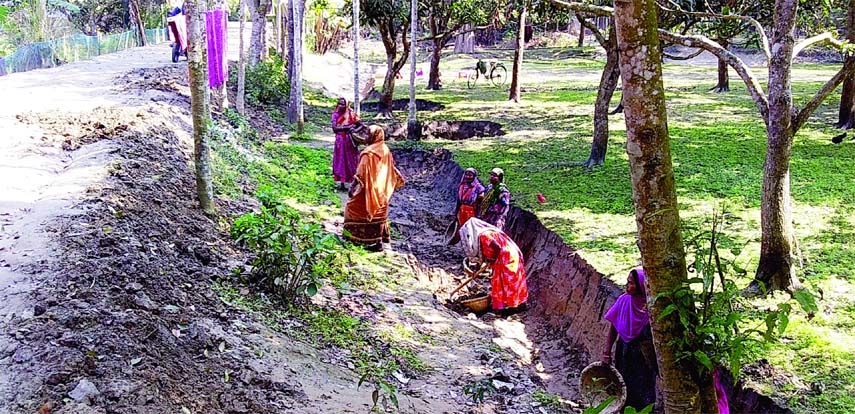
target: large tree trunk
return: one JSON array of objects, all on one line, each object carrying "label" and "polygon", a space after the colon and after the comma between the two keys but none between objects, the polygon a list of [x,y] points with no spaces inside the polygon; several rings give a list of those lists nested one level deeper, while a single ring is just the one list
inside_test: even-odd
[{"label": "large tree trunk", "polygon": [[[671,344],[674,339],[683,337],[685,333],[676,312],[661,318],[665,309],[672,301],[669,296],[656,297],[681,286],[687,279],[685,255],[681,233],[674,177],[670,151],[657,24],[655,0],[615,1],[615,15],[618,43],[620,47],[620,66],[623,88],[627,134],[626,151],[629,157],[638,232],[638,244],[647,278],[647,292],[651,323],[664,397],[665,413],[716,413],[715,392],[708,378],[701,385],[693,373],[697,371],[690,359],[678,360],[678,349]],[[712,406],[709,398],[701,398],[712,393]]]},{"label": "large tree trunk", "polygon": [[508,99],[518,103],[521,99],[521,89],[520,76],[524,53],[525,45],[524,37],[527,8],[527,0],[523,0],[520,7],[518,20],[516,44],[512,74],[512,80]]},{"label": "large tree trunk", "polygon": [[464,25],[464,33],[457,35],[455,40],[454,51],[455,54],[462,53],[467,54],[474,53],[474,45],[475,33],[471,29],[471,24]]},{"label": "large tree trunk", "polygon": [[[851,74],[844,79],[841,95],[838,121],[836,125],[838,128],[851,129],[855,126],[855,74]],[[847,40],[851,43],[855,42],[855,0],[849,0],[847,14]],[[848,55],[846,58],[848,64],[855,62],[855,55]]]},{"label": "large tree trunk", "polygon": [[410,47],[410,43],[407,37],[407,31],[410,27],[408,22],[401,32],[403,41],[403,49],[400,57],[398,57],[397,50],[397,45],[392,28],[393,23],[388,24],[384,24],[379,25],[379,29],[386,52],[387,56],[387,71],[385,75],[382,93],[378,105],[378,114],[385,117],[392,118],[392,105],[396,76],[404,64],[408,56]]},{"label": "large tree trunk", "polygon": [[239,54],[236,99],[236,111],[242,115],[245,115],[245,92],[246,54],[244,42],[245,36],[246,17],[245,12],[245,0],[240,0],[238,7],[239,7]]},{"label": "large tree trunk", "polygon": [[769,67],[768,91],[769,95],[769,114],[767,124],[767,148],[762,189],[761,218],[761,227],[762,231],[760,260],[753,285],[756,291],[761,286],[768,290],[783,290],[790,291],[800,286],[795,276],[794,255],[794,237],[790,196],[790,176],[789,165],[794,134],[792,127],[791,64],[794,42],[793,32],[797,3],[791,0],[777,0],[775,6],[776,26],[772,32],[771,44],[773,52]]},{"label": "large tree trunk", "polygon": [[431,90],[440,90],[442,86],[439,73],[439,66],[441,58],[441,51],[444,46],[444,42],[443,39],[433,39],[433,48],[431,56],[430,65],[429,81],[426,89]]},{"label": "large tree trunk", "polygon": [[145,27],[141,17],[141,14],[138,0],[130,0],[128,6],[130,18],[137,30],[140,41],[140,46],[147,46],[147,40],[145,31]]},{"label": "large tree trunk", "polygon": [[607,149],[609,134],[609,106],[620,75],[618,49],[614,25],[610,25],[608,40],[604,46],[606,53],[606,62],[602,73],[594,110],[594,125],[591,151],[588,159],[584,164],[586,168],[591,169],[597,166],[603,165]]},{"label": "large tree trunk", "polygon": [[191,98],[191,114],[193,123],[194,155],[197,192],[201,208],[208,214],[215,214],[209,147],[210,127],[212,119],[208,83],[206,42],[204,35],[204,11],[199,9],[198,0],[190,0],[185,3],[185,11],[188,22],[188,63]]},{"label": "large tree trunk", "polygon": [[288,110],[288,121],[292,124],[297,124],[297,133],[302,134],[304,129],[302,75],[303,29],[303,0],[290,0],[289,4],[293,18],[290,25],[293,29],[293,35],[289,40],[293,55],[293,59],[289,64],[291,69],[289,107]]},{"label": "large tree trunk", "polygon": [[767,148],[762,187],[761,210],[761,227],[762,231],[760,259],[752,286],[754,293],[761,287],[771,290],[780,290],[791,291],[800,287],[795,275],[794,237],[790,196],[790,171],[789,166],[794,133],[792,121],[793,105],[791,87],[791,71],[794,42],[794,24],[798,2],[794,0],[776,0],[775,9],[776,23],[771,35],[772,54],[769,66],[768,95],[769,106],[767,125]]},{"label": "large tree trunk", "polygon": [[[717,66],[717,84],[710,90],[719,93],[724,93],[730,91],[729,84],[729,79],[728,66],[727,62],[723,59],[719,58]],[[729,45],[728,41],[725,39],[720,39],[718,42],[722,48],[727,49]]]},{"label": "large tree trunk", "polygon": [[270,0],[251,0],[249,4],[250,8],[252,23],[252,29],[250,41],[249,66],[255,66],[266,57],[267,50],[266,39],[266,15],[268,12],[271,4]]}]

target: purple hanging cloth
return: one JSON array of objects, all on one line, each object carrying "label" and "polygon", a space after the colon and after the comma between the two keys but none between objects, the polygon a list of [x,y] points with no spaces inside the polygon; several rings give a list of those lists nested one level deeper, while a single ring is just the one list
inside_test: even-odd
[{"label": "purple hanging cloth", "polygon": [[205,13],[206,21],[207,47],[207,55],[209,86],[212,88],[217,88],[223,85],[227,78],[227,60],[226,56],[227,26],[227,14],[224,10],[216,9]]}]

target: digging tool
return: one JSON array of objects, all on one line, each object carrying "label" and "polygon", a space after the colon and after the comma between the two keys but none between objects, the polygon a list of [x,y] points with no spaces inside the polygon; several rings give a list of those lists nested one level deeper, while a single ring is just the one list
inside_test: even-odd
[{"label": "digging tool", "polygon": [[481,267],[477,271],[471,272],[464,261],[464,271],[472,275],[457,287],[450,293],[449,298],[450,299],[462,288],[482,274],[488,267],[489,264],[486,262],[482,263]]}]

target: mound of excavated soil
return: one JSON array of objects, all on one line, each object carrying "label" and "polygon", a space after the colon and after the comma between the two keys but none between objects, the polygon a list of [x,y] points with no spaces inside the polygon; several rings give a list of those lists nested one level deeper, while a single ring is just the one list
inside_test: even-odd
[{"label": "mound of excavated soil", "polygon": [[[298,386],[258,376],[248,365],[252,351],[236,345],[228,323],[233,314],[210,288],[212,279],[229,275],[230,261],[239,257],[215,220],[205,216],[197,206],[193,172],[174,132],[143,112],[133,117],[154,122],[133,127],[126,115],[105,110],[83,115],[43,115],[39,121],[47,126],[69,125],[68,129],[56,128],[49,139],[64,139],[73,147],[94,138],[89,134],[80,135],[80,118],[111,125],[111,133],[102,135],[121,145],[120,159],[111,166],[111,177],[104,187],[90,189],[89,199],[80,206],[87,212],[61,223],[58,234],[61,245],[51,266],[58,276],[50,287],[37,294],[37,316],[20,324],[13,359],[25,369],[20,384],[36,387],[33,393],[43,399],[18,401],[17,412],[35,412],[45,403],[62,408],[61,412],[178,413],[185,407],[193,412],[278,412],[302,398]],[[69,395],[80,397],[78,402],[67,400]],[[219,206],[227,214],[231,206]]]}]

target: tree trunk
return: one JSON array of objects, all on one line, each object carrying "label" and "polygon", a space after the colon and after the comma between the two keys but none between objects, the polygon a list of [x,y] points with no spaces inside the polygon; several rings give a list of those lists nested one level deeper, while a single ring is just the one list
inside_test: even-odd
[{"label": "tree trunk", "polygon": [[[835,127],[846,129],[852,129],[855,125],[855,74],[851,74],[844,79],[841,95],[838,121]],[[846,28],[847,32],[846,39],[851,43],[855,42],[855,0],[849,0],[848,3]],[[855,56],[850,55],[845,58],[849,62],[855,61]]]},{"label": "tree trunk", "polygon": [[521,90],[520,75],[523,59],[525,46],[524,37],[527,8],[526,0],[522,0],[519,12],[519,18],[518,20],[516,44],[512,74],[512,80],[508,99],[518,103],[521,99]]},{"label": "tree trunk", "polygon": [[662,318],[663,311],[672,302],[670,296],[656,296],[682,286],[687,279],[685,255],[681,232],[667,123],[655,0],[615,1],[615,15],[618,43],[620,47],[620,64],[627,133],[627,145],[638,231],[638,244],[647,278],[647,291],[653,337],[665,400],[665,413],[684,413],[717,412],[717,406],[705,404],[710,398],[702,398],[702,392],[712,396],[715,402],[715,392],[708,379],[702,391],[693,373],[697,371],[690,359],[678,360],[678,350],[672,344],[673,339],[682,338],[685,333],[676,312]]},{"label": "tree trunk", "polygon": [[772,53],[769,66],[768,93],[767,147],[761,197],[761,246],[760,259],[754,280],[750,287],[751,293],[758,293],[764,286],[766,290],[779,290],[792,291],[801,287],[795,276],[794,237],[790,196],[790,173],[789,166],[794,134],[792,123],[793,108],[791,82],[791,72],[794,37],[793,33],[798,2],[794,0],[775,0],[775,13],[777,17],[771,37]]},{"label": "tree trunk", "polygon": [[[727,62],[723,59],[719,58],[717,64],[717,71],[718,77],[717,84],[710,90],[719,93],[724,93],[730,91],[729,84],[729,79],[728,66]],[[722,48],[727,49],[729,45],[728,39],[719,39],[718,42]]]},{"label": "tree trunk", "polygon": [[393,30],[394,26],[394,22],[380,24],[378,28],[387,54],[387,71],[385,75],[382,93],[378,105],[378,114],[384,117],[393,118],[392,109],[392,105],[396,76],[404,64],[408,56],[410,48],[410,43],[407,37],[407,32],[409,28],[409,22],[405,23],[405,26],[402,31],[403,47],[402,53],[399,58],[397,54],[397,45]]},{"label": "tree trunk", "polygon": [[[294,19],[294,8],[292,3],[297,0],[286,0],[287,2],[286,10],[283,14],[283,18],[285,22],[286,29],[282,31],[287,33],[287,53],[282,55],[286,58],[285,59],[287,74],[289,81],[294,78],[294,66],[292,62],[295,60],[295,52],[293,40],[295,36],[295,27],[293,23]],[[282,52],[286,52],[284,48]]]},{"label": "tree trunk", "polygon": [[266,38],[266,16],[270,7],[270,0],[252,0],[249,4],[250,8],[252,23],[252,29],[250,41],[249,66],[254,66],[265,59],[267,51]]},{"label": "tree trunk", "polygon": [[208,83],[206,43],[204,33],[204,11],[199,9],[198,0],[190,0],[185,3],[185,11],[188,22],[188,59],[189,79],[191,95],[191,114],[193,123],[194,155],[197,192],[201,208],[209,215],[215,213],[209,148],[210,126],[212,119]]},{"label": "tree trunk", "polygon": [[[416,37],[416,32],[417,24],[410,24],[410,38],[412,41],[409,53],[410,58],[409,109],[407,128],[409,140],[417,140],[421,138],[421,133],[416,116],[416,91],[415,87],[416,75],[416,52],[417,48]],[[418,22],[418,0],[411,0],[411,11],[410,22]]]},{"label": "tree trunk", "polygon": [[360,30],[359,13],[360,1],[358,0],[353,2],[353,40],[354,54],[353,58],[354,64],[354,93],[353,108],[357,115],[361,115],[360,104],[361,98],[360,94],[361,88],[360,89],[359,66],[359,46]]},{"label": "tree trunk", "polygon": [[288,121],[292,124],[297,123],[297,133],[301,135],[304,131],[302,76],[303,30],[302,24],[303,20],[303,0],[290,0],[290,5],[293,18],[291,24],[293,31],[293,36],[290,43],[293,50],[293,61],[290,62],[292,69],[292,76],[290,79],[290,94],[288,114]]},{"label": "tree trunk", "polygon": [[433,39],[433,48],[431,56],[429,79],[427,87],[428,90],[440,90],[442,86],[439,74],[439,66],[441,58],[441,51],[444,46],[444,42],[443,39]]},{"label": "tree trunk", "polygon": [[594,110],[594,127],[591,151],[588,159],[584,164],[586,168],[591,169],[604,163],[609,135],[609,106],[620,75],[618,49],[614,25],[610,25],[608,41],[604,47],[606,51],[606,62],[602,73]]},{"label": "tree trunk", "polygon": [[584,45],[585,33],[585,29],[584,27],[580,27],[578,38],[577,47],[583,47]]},{"label": "tree trunk", "polygon": [[130,0],[128,5],[130,17],[130,20],[133,22],[137,29],[140,42],[140,46],[147,46],[147,40],[145,31],[145,27],[141,17],[140,11],[139,4],[138,0]]},{"label": "tree trunk", "polygon": [[468,24],[464,26],[464,33],[457,35],[455,41],[454,54],[462,53],[467,54],[474,53],[474,43],[475,33],[471,30],[472,24]]},{"label": "tree trunk", "polygon": [[245,0],[240,0],[238,5],[239,9],[239,54],[236,99],[236,111],[242,115],[246,115],[245,106],[245,92],[246,54],[244,42],[245,36],[246,17],[245,12]]}]

